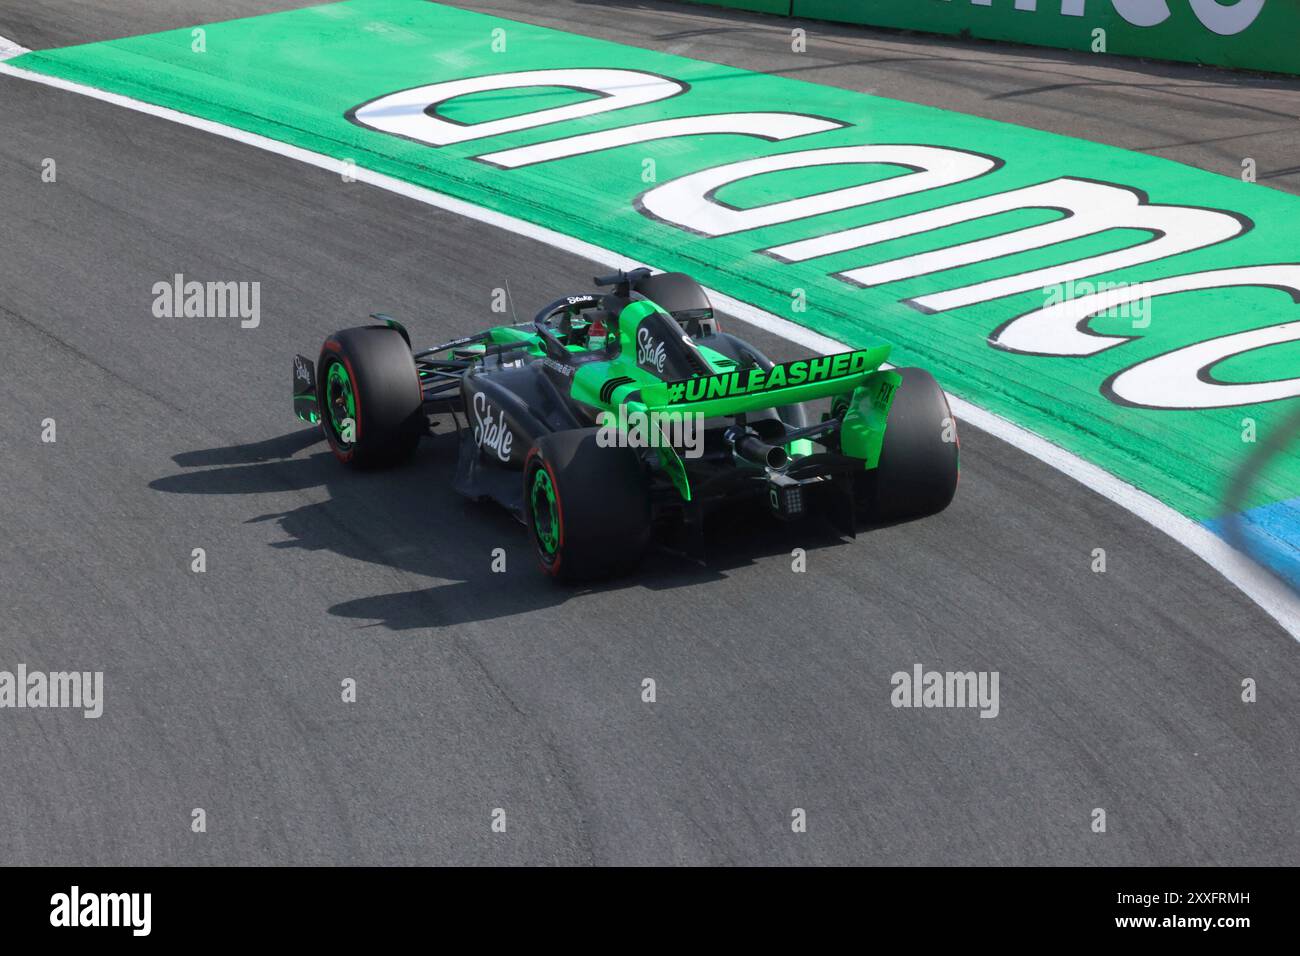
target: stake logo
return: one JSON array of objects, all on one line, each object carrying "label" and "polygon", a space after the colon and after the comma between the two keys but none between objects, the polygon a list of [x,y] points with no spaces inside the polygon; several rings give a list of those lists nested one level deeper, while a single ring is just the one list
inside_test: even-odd
[{"label": "stake logo", "polygon": [[504,415],[490,405],[486,393],[478,392],[473,396],[473,408],[477,424],[474,431],[475,442],[481,449],[486,448],[492,450],[502,462],[510,462],[513,440],[513,434],[506,425]]},{"label": "stake logo", "polygon": [[666,349],[663,342],[655,340],[649,330],[643,326],[638,328],[636,335],[637,343],[637,364],[650,370],[651,369],[662,374],[666,360]]}]

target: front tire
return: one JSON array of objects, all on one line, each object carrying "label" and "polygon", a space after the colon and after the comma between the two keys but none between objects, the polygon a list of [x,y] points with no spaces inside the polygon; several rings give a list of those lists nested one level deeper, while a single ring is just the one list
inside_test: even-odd
[{"label": "front tire", "polygon": [[919,368],[901,368],[896,370],[902,378],[888,415],[881,455],[877,468],[863,476],[861,497],[869,520],[876,522],[904,521],[935,514],[945,509],[954,497],[959,478],[959,448],[955,422],[943,390],[929,372]]},{"label": "front tire", "polygon": [[529,534],[543,572],[557,579],[568,581],[596,580],[628,573],[638,566],[649,542],[651,526],[649,483],[644,467],[634,450],[620,447],[602,447],[597,444],[597,428],[558,432],[543,436],[530,451],[524,467],[524,507]]},{"label": "front tire", "polygon": [[339,331],[324,342],[317,366],[318,401],[321,409],[321,428],[336,457],[345,464],[360,468],[392,464],[409,459],[427,428],[422,390],[410,349],[399,332],[384,326],[364,326]]}]

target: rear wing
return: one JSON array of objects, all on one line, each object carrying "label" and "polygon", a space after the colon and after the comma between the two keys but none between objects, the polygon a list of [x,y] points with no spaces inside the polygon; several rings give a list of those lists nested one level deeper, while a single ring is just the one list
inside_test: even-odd
[{"label": "rear wing", "polygon": [[888,358],[890,346],[881,346],[783,363],[769,369],[755,368],[644,386],[641,390],[641,397],[647,411],[675,412],[713,416],[723,416],[803,402],[853,391]]}]

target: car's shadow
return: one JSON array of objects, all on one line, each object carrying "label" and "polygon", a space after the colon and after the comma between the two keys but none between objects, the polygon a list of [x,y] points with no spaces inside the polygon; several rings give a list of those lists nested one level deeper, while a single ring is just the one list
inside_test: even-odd
[{"label": "car's shadow", "polygon": [[[423,442],[414,463],[385,471],[360,472],[341,466],[326,449],[316,429],[302,429],[274,439],[176,454],[172,461],[185,470],[149,482],[152,489],[169,494],[246,496],[255,502],[268,493],[323,488],[329,498],[282,512],[248,514],[247,522],[275,521],[290,538],[273,547],[332,553],[448,582],[409,591],[350,598],[328,608],[337,616],[379,622],[392,629],[444,626],[511,616],[561,604],[578,594],[636,588],[663,590],[720,580],[731,571],[777,555],[789,561],[796,546],[808,552],[844,543],[844,538],[818,519],[787,526],[767,515],[744,512],[712,520],[705,533],[706,560],[701,563],[662,547],[651,551],[637,574],[584,588],[557,584],[539,572],[525,530],[508,513],[492,504],[468,501],[451,490],[456,452],[455,435],[445,432]],[[495,548],[504,550],[506,571],[493,571]],[[318,443],[320,449],[305,456],[300,454]]]}]

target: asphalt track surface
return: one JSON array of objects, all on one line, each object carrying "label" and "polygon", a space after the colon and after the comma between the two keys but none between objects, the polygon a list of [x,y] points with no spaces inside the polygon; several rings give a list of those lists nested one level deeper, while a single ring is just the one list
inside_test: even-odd
[{"label": "asphalt track surface", "polygon": [[[504,515],[450,493],[454,442],[445,428],[407,469],[365,476],[343,471],[289,411],[290,357],[378,308],[404,318],[420,340],[446,339],[501,320],[488,310],[492,291],[508,282],[521,309],[587,286],[596,264],[222,138],[35,84],[0,76],[0,339],[5,347],[0,485],[1,668],[104,670],[105,716],[93,721],[69,711],[0,710],[0,864],[380,863],[761,863],[1296,864],[1300,813],[1300,647],[1204,562],[1108,501],[1002,442],[969,428],[962,433],[963,478],[955,504],[941,516],[840,540],[824,530],[757,524],[716,528],[704,568],[656,553],[638,577],[588,591],[555,587],[534,569],[522,530]],[[509,2],[478,9],[613,39],[928,103],[1142,149],[1233,175],[1251,155],[1269,186],[1297,191],[1297,83],[1158,64],[1103,65],[1079,56],[812,24],[809,54],[789,54],[787,21],[683,6]],[[267,11],[277,4],[202,0],[169,3],[0,0],[0,34],[29,47],[58,46]],[[889,675],[919,662],[929,669],[999,671],[1001,714],[891,708]],[[154,319],[152,285],[174,275],[262,282],[262,322]],[[729,321],[772,355],[794,358],[800,348]],[[807,548],[808,572],[791,573],[793,547]],[[1259,703],[1240,702],[1245,677],[1258,681]],[[790,832],[794,807],[807,809],[807,833]],[[343,679],[357,680],[358,703],[340,702]],[[43,158],[57,160],[57,183],[40,181]],[[194,547],[206,549],[207,573],[190,572]],[[207,811],[207,833],[190,832],[194,807]],[[41,420],[53,417],[58,442],[40,442]],[[507,549],[508,573],[490,571],[496,547]],[[1090,832],[1095,807],[1107,810],[1107,833]],[[489,829],[496,807],[507,810],[507,833]],[[645,677],[657,681],[657,703],[640,700]],[[1107,550],[1107,573],[1089,570],[1097,547]]]}]

